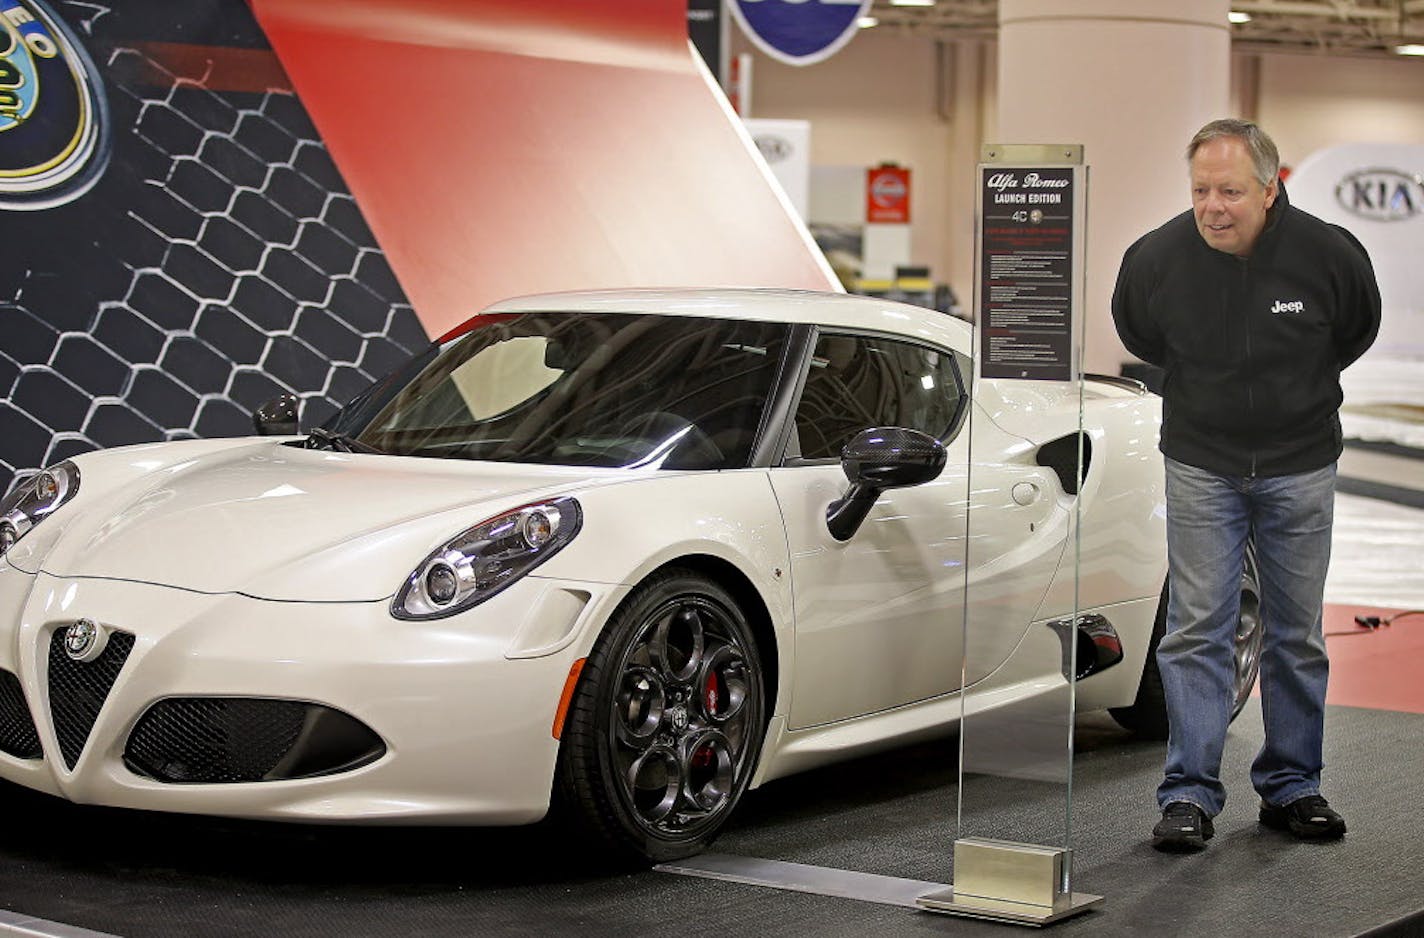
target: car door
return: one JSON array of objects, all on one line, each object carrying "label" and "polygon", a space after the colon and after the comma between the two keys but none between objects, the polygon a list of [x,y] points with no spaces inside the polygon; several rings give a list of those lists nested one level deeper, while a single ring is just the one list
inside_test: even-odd
[{"label": "car door", "polygon": [[[1008,656],[1042,595],[1049,576],[1014,585],[1018,534],[1044,524],[1054,510],[1050,499],[1032,499],[1026,507],[1010,497],[1017,481],[1048,485],[1051,472],[1013,459],[1013,440],[998,430],[985,487],[967,471],[971,446],[963,428],[968,405],[961,362],[950,352],[888,337],[822,331],[817,338],[784,459],[769,473],[787,530],[796,621],[794,667],[789,716],[792,729],[834,722],[955,692],[964,680],[964,599],[966,554],[984,574],[972,589],[992,598],[989,615],[970,617],[989,631],[990,640],[972,642],[974,680]],[[944,440],[949,458],[941,476],[929,484],[884,492],[855,535],[843,543],[829,535],[825,507],[844,494],[848,484],[837,460],[841,448],[856,432],[871,426],[907,426]],[[1056,558],[1036,553],[1050,575]],[[973,527],[965,508],[973,499]]]}]

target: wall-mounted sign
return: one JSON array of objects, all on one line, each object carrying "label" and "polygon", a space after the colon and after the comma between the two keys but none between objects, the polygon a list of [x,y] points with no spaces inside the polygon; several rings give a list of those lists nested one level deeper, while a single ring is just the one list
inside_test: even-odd
[{"label": "wall-mounted sign", "polygon": [[797,120],[746,119],[744,123],[756,147],[766,161],[774,178],[786,195],[792,206],[803,221],[807,219],[809,210],[810,144],[811,125],[809,121]]},{"label": "wall-mounted sign", "polygon": [[40,0],[0,0],[0,209],[43,209],[68,202],[90,188],[101,174],[109,158],[111,136],[106,103],[94,65],[74,32]]},{"label": "wall-mounted sign", "polygon": [[910,170],[899,166],[883,165],[868,169],[866,176],[866,211],[865,220],[870,223],[908,224],[910,220]]},{"label": "wall-mounted sign", "polygon": [[987,162],[981,165],[981,219],[978,322],[980,339],[980,374],[985,377],[1068,381],[1074,377],[1074,314],[1077,292],[1081,287],[1081,252],[1075,247],[1076,182],[1082,166],[1029,166]]},{"label": "wall-mounted sign", "polygon": [[1308,155],[1296,167],[1289,181],[1290,203],[1330,223],[1344,227],[1365,246],[1377,275],[1384,312],[1379,337],[1361,361],[1344,373],[1346,400],[1358,405],[1399,401],[1399,384],[1391,379],[1392,369],[1413,375],[1424,350],[1424,234],[1424,142],[1416,143],[1353,143],[1333,146]]},{"label": "wall-mounted sign", "polygon": [[824,60],[849,42],[858,30],[858,20],[871,5],[872,0],[731,0],[730,9],[748,37],[765,54],[789,65],[807,65]]},{"label": "wall-mounted sign", "polygon": [[1336,199],[1343,208],[1355,215],[1373,220],[1386,221],[1405,220],[1424,213],[1424,179],[1421,175],[1388,168],[1371,168],[1351,172],[1338,182],[1335,189]]}]

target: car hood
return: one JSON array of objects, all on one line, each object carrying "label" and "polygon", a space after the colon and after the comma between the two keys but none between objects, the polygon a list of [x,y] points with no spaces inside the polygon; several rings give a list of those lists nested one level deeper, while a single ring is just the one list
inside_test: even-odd
[{"label": "car hood", "polygon": [[[63,514],[68,516],[38,564],[45,572],[59,576],[133,580],[210,593],[236,592],[267,599],[299,601],[375,601],[391,596],[420,561],[445,540],[503,510],[573,488],[629,478],[626,471],[484,463],[308,450],[264,442],[187,458],[152,469],[92,495],[83,490]],[[85,469],[85,486],[104,488],[103,462],[98,473]],[[17,554],[14,566],[31,567]]]}]

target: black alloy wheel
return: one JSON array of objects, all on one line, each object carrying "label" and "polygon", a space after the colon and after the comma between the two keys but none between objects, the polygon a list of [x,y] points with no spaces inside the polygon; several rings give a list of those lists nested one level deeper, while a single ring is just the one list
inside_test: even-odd
[{"label": "black alloy wheel", "polygon": [[617,856],[640,863],[665,861],[693,855],[708,846],[731,814],[755,770],[765,731],[763,680],[759,655],[750,625],[733,597],[718,584],[689,570],[673,569],[660,573],[635,590],[610,620],[583,668],[563,730],[555,797],[561,813]]},{"label": "black alloy wheel", "polygon": [[[1258,678],[1264,637],[1258,569],[1254,546],[1248,542],[1240,587],[1240,608],[1234,643],[1235,669],[1231,718],[1235,719],[1249,700]],[[1167,611],[1170,583],[1162,591],[1136,700],[1131,706],[1110,709],[1110,714],[1120,725],[1141,737],[1149,739],[1167,739],[1169,729],[1165,693],[1156,659],[1157,646],[1166,633]]]}]

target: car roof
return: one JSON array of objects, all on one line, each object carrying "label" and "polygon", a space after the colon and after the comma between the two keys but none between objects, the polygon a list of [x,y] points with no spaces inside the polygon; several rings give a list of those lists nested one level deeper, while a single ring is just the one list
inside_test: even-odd
[{"label": "car roof", "polygon": [[516,297],[492,304],[481,315],[526,312],[596,312],[693,316],[807,324],[881,332],[919,338],[969,354],[971,324],[945,313],[880,298],[853,294],[765,288],[711,288],[707,289],[636,289],[551,293]]}]

